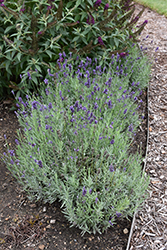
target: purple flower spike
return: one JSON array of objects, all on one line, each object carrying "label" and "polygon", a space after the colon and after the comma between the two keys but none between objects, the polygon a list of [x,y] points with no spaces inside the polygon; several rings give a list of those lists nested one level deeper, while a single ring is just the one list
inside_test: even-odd
[{"label": "purple flower spike", "polygon": [[15,138],[15,142],[18,146],[19,145],[19,141],[16,139]]},{"label": "purple flower spike", "polygon": [[42,168],[43,166],[42,161],[40,159],[38,162],[39,167]]},{"label": "purple flower spike", "polygon": [[14,150],[8,150],[8,152],[9,152],[11,156],[15,156]]},{"label": "purple flower spike", "polygon": [[145,20],[142,25],[149,23],[148,22],[148,20]]},{"label": "purple flower spike", "polygon": [[47,7],[47,10],[49,10],[53,7],[51,5]]},{"label": "purple flower spike", "polygon": [[128,131],[132,132],[133,130],[133,124],[130,124],[129,127]]},{"label": "purple flower spike", "polygon": [[126,114],[127,110],[126,108],[123,113]]},{"label": "purple flower spike", "polygon": [[89,189],[89,194],[93,193],[92,192],[92,189]]},{"label": "purple flower spike", "polygon": [[115,142],[113,138],[110,142],[110,144],[115,144],[113,143]]},{"label": "purple flower spike", "polygon": [[54,76],[54,75],[50,73],[50,69],[47,70],[47,71],[49,75],[50,76]]},{"label": "purple flower spike", "polygon": [[63,56],[62,58],[61,56],[58,60],[59,62],[63,62],[64,60]]},{"label": "purple flower spike", "polygon": [[48,82],[48,79],[45,78],[44,81],[44,82],[47,86]]},{"label": "purple flower spike", "polygon": [[110,172],[114,172],[114,168],[112,164],[111,164],[109,168]]},{"label": "purple flower spike", "polygon": [[98,107],[98,105],[96,101],[94,104],[94,109],[97,109]]},{"label": "purple flower spike", "polygon": [[52,107],[52,103],[48,103],[50,104],[48,106],[50,110]]},{"label": "purple flower spike", "polygon": [[20,12],[24,12],[25,10],[26,9],[22,7],[20,10]]},{"label": "purple flower spike", "polygon": [[45,129],[48,130],[49,129],[49,125],[46,124]]},{"label": "purple flower spike", "polygon": [[95,24],[95,21],[93,17],[91,17],[91,24]]},{"label": "purple flower spike", "polygon": [[101,0],[97,0],[94,5],[94,7],[99,7],[101,3]]},{"label": "purple flower spike", "polygon": [[29,78],[29,80],[31,80],[31,76],[29,72],[27,72],[27,74]]},{"label": "purple flower spike", "polygon": [[85,187],[84,185],[82,195],[85,196],[87,192],[87,189],[86,191]]},{"label": "purple flower spike", "polygon": [[30,104],[32,104],[33,109],[37,109],[37,104],[40,104],[38,103],[40,102],[34,101]]},{"label": "purple flower spike", "polygon": [[104,6],[104,10],[107,10],[109,7],[109,3],[108,3]]},{"label": "purple flower spike", "polygon": [[123,58],[128,55],[128,52],[122,52],[119,54],[121,58]]},{"label": "purple flower spike", "polygon": [[75,111],[73,106],[70,106],[70,110],[71,110],[73,114]]},{"label": "purple flower spike", "polygon": [[110,219],[109,223],[113,226],[113,224]]},{"label": "purple flower spike", "polygon": [[101,37],[98,37],[98,43],[103,46],[104,46],[104,43]]},{"label": "purple flower spike", "polygon": [[92,15],[89,15],[89,16],[86,21],[86,23],[91,24],[95,24],[95,21]]},{"label": "purple flower spike", "polygon": [[11,158],[11,161],[10,161],[13,166],[14,164],[14,162]]},{"label": "purple flower spike", "polygon": [[98,199],[98,198],[96,197],[95,202],[97,205]]},{"label": "purple flower spike", "polygon": [[122,214],[116,211],[116,216],[119,217],[122,215]]}]

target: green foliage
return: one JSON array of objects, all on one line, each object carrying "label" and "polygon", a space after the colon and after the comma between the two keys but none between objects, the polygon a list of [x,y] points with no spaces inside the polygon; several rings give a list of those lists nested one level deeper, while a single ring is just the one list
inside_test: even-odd
[{"label": "green foliage", "polygon": [[[128,48],[127,47],[143,29],[146,23],[142,25],[136,31],[132,31],[136,24],[138,18],[132,16],[135,8],[131,1],[127,1],[123,0],[110,2],[109,4],[105,1],[100,2],[91,0],[87,1],[78,0],[76,1],[68,1],[58,0],[52,1],[48,0],[36,1],[37,0],[25,1],[22,0],[18,1],[4,1],[0,8],[0,23],[1,27],[0,32],[0,60],[1,64],[0,79],[1,93],[5,92],[7,86],[17,91],[17,96],[25,96],[26,93],[30,94],[31,92],[36,91],[41,79],[45,77],[48,67],[53,68],[57,71],[57,61],[60,52],[64,51],[67,53],[72,52],[83,56],[88,55],[92,58],[101,55],[105,53],[108,58],[114,53],[120,53]],[[26,76],[27,80],[23,85],[21,79],[22,75]],[[26,75],[27,71],[32,76]],[[138,17],[143,13],[140,11]]]},{"label": "green foliage", "polygon": [[[87,232],[91,233],[102,232],[113,225],[116,217],[126,217],[131,216],[145,198],[145,193],[150,179],[140,172],[142,159],[139,153],[129,156],[128,151],[137,127],[140,123],[140,118],[137,112],[140,102],[141,88],[147,85],[143,75],[148,72],[136,67],[146,63],[144,58],[133,58],[132,54],[123,59],[125,64],[121,63],[121,57],[117,55],[112,59],[110,71],[98,64],[97,60],[93,61],[89,57],[85,63],[81,60],[59,64],[60,70],[53,75],[48,69],[48,75],[45,81],[45,87],[40,96],[29,98],[24,102],[19,98],[20,110],[17,114],[23,132],[18,132],[18,138],[15,152],[8,149],[3,158],[8,168],[29,194],[29,198],[51,203],[58,199],[62,201],[62,209],[71,225],[79,227],[83,234]],[[129,83],[129,79],[134,75],[129,69],[134,65],[136,75],[138,82]]]},{"label": "green foliage", "polygon": [[[2,25],[0,37],[1,54],[0,52],[1,69],[2,75],[5,75],[4,80],[6,85],[7,85],[13,89],[18,91],[17,96],[23,96],[27,93],[30,94],[30,92],[35,91],[39,83],[39,81],[45,77],[48,66],[54,64],[55,68],[59,52],[61,48],[57,43],[61,36],[60,31],[56,29],[56,25],[60,25],[62,21],[56,19],[58,8],[51,10],[48,1],[37,1],[20,1],[16,4],[15,2],[9,2],[1,7],[1,18],[0,20]],[[25,73],[30,72],[27,76],[27,81],[23,86],[20,79]],[[68,20],[68,12],[65,19]],[[46,61],[49,65],[45,66]]]}]

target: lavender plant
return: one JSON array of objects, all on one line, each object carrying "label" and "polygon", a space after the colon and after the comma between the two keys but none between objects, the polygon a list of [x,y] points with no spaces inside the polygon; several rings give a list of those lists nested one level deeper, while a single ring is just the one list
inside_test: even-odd
[{"label": "lavender plant", "polygon": [[[57,61],[59,52],[65,51],[66,53],[71,51],[84,57],[88,55],[92,58],[100,55],[104,55],[109,58],[114,53],[127,53],[127,47],[133,42],[148,22],[144,22],[140,27],[136,28],[136,23],[143,12],[141,11],[135,18],[134,13],[135,7],[131,0],[126,2],[125,0],[108,2],[104,0],[72,1],[54,0],[56,1],[46,0],[38,1],[34,0],[28,1],[8,1],[2,0],[0,6],[1,15],[0,20],[1,24],[0,37],[0,46],[1,50],[0,54],[1,68],[1,82],[2,90],[8,86],[17,92],[17,96],[23,96],[27,93],[29,94],[37,89],[41,80],[45,78],[46,72],[48,67],[57,70]],[[23,76],[26,81],[20,81]]]},{"label": "lavender plant", "polygon": [[[63,211],[71,224],[80,228],[83,234],[87,232],[91,233],[102,232],[115,223],[116,217],[128,217],[137,209],[144,199],[149,180],[141,171],[141,163],[142,159],[140,154],[129,155],[128,150],[133,139],[136,128],[139,124],[140,120],[137,110],[140,104],[140,82],[134,92],[129,85],[129,79],[125,72],[120,73],[120,68],[107,71],[89,58],[86,63],[78,60],[78,69],[73,69],[73,63],[59,63],[60,70],[54,75],[48,70],[48,77],[44,80],[45,88],[40,96],[28,97],[25,103],[19,96],[18,105],[19,109],[17,115],[23,131],[18,131],[15,151],[8,149],[3,158],[8,168],[27,192],[30,199],[41,200],[52,203],[57,199],[61,200]],[[138,77],[144,73],[140,70]]]}]

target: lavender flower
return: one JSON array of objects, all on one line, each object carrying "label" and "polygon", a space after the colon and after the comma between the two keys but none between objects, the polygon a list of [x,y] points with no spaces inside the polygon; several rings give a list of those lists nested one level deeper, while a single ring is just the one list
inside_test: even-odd
[{"label": "lavender flower", "polygon": [[109,223],[113,226],[113,224],[110,219]]},{"label": "lavender flower", "polygon": [[10,163],[13,165],[14,165],[14,161],[11,159]]},{"label": "lavender flower", "polygon": [[8,152],[9,152],[11,156],[15,156],[14,150],[8,150]]},{"label": "lavender flower", "polygon": [[31,104],[33,108],[33,109],[37,109],[37,104],[39,104],[39,102],[35,101],[34,100]]},{"label": "lavender flower", "polygon": [[109,100],[108,103],[107,103],[109,108],[112,108],[113,106],[111,100]]},{"label": "lavender flower", "polygon": [[133,130],[133,124],[130,124],[129,127],[128,131],[132,132]]},{"label": "lavender flower", "polygon": [[63,56],[62,58],[61,56],[58,60],[58,62],[63,62],[64,60]]},{"label": "lavender flower", "polygon": [[119,217],[122,215],[122,214],[116,211],[116,216]]},{"label": "lavender flower", "polygon": [[50,76],[54,76],[54,75],[50,73],[50,69],[47,70],[47,71],[49,75]]},{"label": "lavender flower", "polygon": [[30,74],[28,70],[27,74],[29,78],[30,81],[32,79]]},{"label": "lavender flower", "polygon": [[105,89],[103,92],[103,93],[107,94],[108,90],[109,89]]},{"label": "lavender flower", "polygon": [[75,111],[73,106],[70,106],[70,110],[71,110],[73,114]]},{"label": "lavender flower", "polygon": [[114,168],[112,164],[111,164],[109,168],[110,173],[111,172],[114,172]]},{"label": "lavender flower", "polygon": [[98,198],[96,197],[95,202],[97,205],[98,199]]},{"label": "lavender flower", "polygon": [[113,143],[115,142],[113,138],[110,142],[110,144],[115,144]]},{"label": "lavender flower", "polygon": [[85,196],[87,192],[87,189],[86,191],[85,187],[84,185],[82,195]]},{"label": "lavender flower", "polygon": [[50,110],[52,107],[52,103],[48,103],[50,104],[48,106]]},{"label": "lavender flower", "polygon": [[126,114],[127,110],[126,108],[123,113]]},{"label": "lavender flower", "polygon": [[49,129],[49,125],[46,124],[45,129],[48,130]]},{"label": "lavender flower", "polygon": [[39,167],[42,168],[43,166],[42,161],[40,159],[38,162]]},{"label": "lavender flower", "polygon": [[94,109],[97,109],[98,107],[98,105],[96,101],[94,104]]},{"label": "lavender flower", "polygon": [[48,79],[45,78],[44,81],[44,82],[47,86],[48,82]]}]

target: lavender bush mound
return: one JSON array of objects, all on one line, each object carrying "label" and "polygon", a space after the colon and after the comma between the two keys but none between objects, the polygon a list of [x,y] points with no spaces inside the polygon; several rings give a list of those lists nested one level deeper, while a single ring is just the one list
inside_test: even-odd
[{"label": "lavender bush mound", "polygon": [[[91,233],[102,232],[114,224],[117,217],[128,218],[140,205],[145,198],[145,193],[150,179],[141,173],[141,154],[129,155],[128,150],[133,139],[136,129],[141,120],[138,113],[141,91],[139,82],[132,85],[137,87],[135,91],[129,86],[129,79],[126,74],[117,74],[121,69],[106,71],[94,62],[88,57],[85,66],[82,61],[78,60],[78,69],[73,69],[72,63],[59,63],[60,70],[54,75],[48,69],[48,76],[44,81],[45,89],[40,96],[28,97],[25,103],[19,96],[18,105],[19,109],[17,115],[23,131],[18,131],[18,139],[16,139],[16,150],[9,150],[4,154],[3,158],[8,168],[27,192],[30,199],[41,200],[52,203],[57,199],[61,200],[63,212],[71,224],[80,228],[83,234],[87,232]],[[138,76],[143,74],[142,70]]]}]

